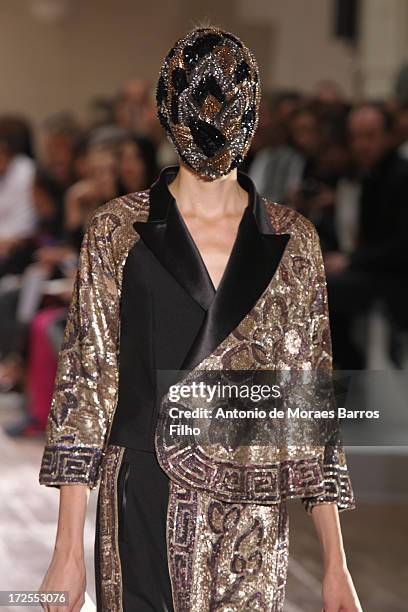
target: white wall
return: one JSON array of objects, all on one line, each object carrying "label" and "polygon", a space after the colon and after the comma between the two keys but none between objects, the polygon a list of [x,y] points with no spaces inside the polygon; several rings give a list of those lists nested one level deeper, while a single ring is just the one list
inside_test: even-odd
[{"label": "white wall", "polygon": [[[74,4],[73,14],[66,20],[56,25],[38,22],[28,10],[28,0],[0,0],[0,112],[19,111],[38,121],[52,112],[68,109],[84,114],[87,103],[92,96],[100,94],[113,94],[127,78],[136,75],[155,79],[160,66],[160,61],[170,43],[179,33],[179,16],[177,0],[172,0],[171,8],[158,0],[148,0],[147,4],[134,0],[82,0]],[[140,9],[142,5],[149,7],[141,14]]]},{"label": "white wall", "polygon": [[275,32],[275,41],[265,73],[266,80],[275,87],[299,87],[306,90],[311,90],[318,80],[325,78],[336,79],[348,96],[354,93],[355,54],[348,44],[333,37],[333,29],[332,0],[239,0],[239,12],[242,17],[254,21],[269,21]]},{"label": "white wall", "polygon": [[396,70],[404,60],[408,60],[408,0],[361,0],[362,25],[361,30],[360,54],[362,83],[362,88],[366,95],[374,97],[387,95],[394,80]]}]

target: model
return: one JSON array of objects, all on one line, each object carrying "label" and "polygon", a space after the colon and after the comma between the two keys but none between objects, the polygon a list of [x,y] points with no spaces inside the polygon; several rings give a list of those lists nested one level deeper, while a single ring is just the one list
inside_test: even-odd
[{"label": "model", "polygon": [[198,379],[201,372],[331,370],[331,349],[325,278],[318,237],[312,224],[296,212],[262,197],[248,176],[237,169],[247,152],[257,124],[261,88],[257,63],[251,51],[235,36],[216,27],[196,28],[177,42],[164,59],[156,89],[159,119],[179,154],[180,165],[166,166],[150,189],[115,199],[97,209],[86,229],[61,352],[40,475],[40,483],[60,488],[60,510],[55,552],[41,589],[70,591],[70,610],[79,611],[84,598],[83,526],[89,491],[100,483],[96,526],[95,553],[97,607],[100,612],[133,612],[282,611],[284,602],[288,551],[287,498],[298,497],[313,517],[322,546],[325,570],[323,597],[325,610],[348,612],[361,610],[346,564],[337,512],[355,506],[342,443],[249,447],[238,434],[234,446],[200,444],[198,437],[169,431],[169,389],[159,372],[188,372],[186,380]]}]

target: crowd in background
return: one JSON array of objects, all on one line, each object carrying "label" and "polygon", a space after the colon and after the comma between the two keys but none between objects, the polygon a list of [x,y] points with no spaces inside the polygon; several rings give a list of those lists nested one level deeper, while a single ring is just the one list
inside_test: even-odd
[{"label": "crowd in background", "polygon": [[[25,402],[24,417],[6,428],[9,435],[19,436],[35,435],[44,430],[51,400],[56,369],[82,238],[89,217],[98,206],[117,196],[149,188],[161,168],[178,160],[158,121],[153,88],[138,78],[128,82],[114,99],[94,99],[90,105],[87,126],[65,111],[46,119],[34,144],[31,124],[21,116],[0,116],[0,392],[22,391]],[[320,236],[327,278],[335,367],[359,370],[367,365],[365,322],[373,307],[382,309],[389,326],[388,352],[393,365],[401,366],[402,338],[408,327],[408,299],[406,234],[408,217],[408,102],[394,99],[351,104],[331,81],[320,82],[308,96],[296,91],[264,93],[261,104],[259,126],[241,170],[250,174],[259,192],[274,201],[296,209],[314,222]]]}]

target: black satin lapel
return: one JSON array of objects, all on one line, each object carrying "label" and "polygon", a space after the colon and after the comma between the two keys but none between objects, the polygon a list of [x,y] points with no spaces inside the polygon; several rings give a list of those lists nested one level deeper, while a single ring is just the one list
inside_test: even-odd
[{"label": "black satin lapel", "polygon": [[194,244],[182,218],[165,182],[171,179],[177,172],[178,166],[165,167],[160,174],[158,180],[151,186],[149,215],[147,221],[134,222],[133,226],[143,241],[156,258],[185,290],[203,309],[207,310],[214,296],[214,287],[201,257]]},{"label": "black satin lapel", "polygon": [[238,181],[249,194],[249,200],[241,221],[233,248],[221,281],[216,291],[202,258],[188,230],[168,187],[169,182],[178,174],[179,166],[166,166],[150,189],[148,220],[134,223],[134,227],[146,245],[159,262],[206,312],[202,325],[179,370],[193,369],[197,364],[214,351],[217,347],[235,328],[256,303],[276,272],[290,237],[290,234],[276,234],[262,200],[249,176],[238,171]]},{"label": "black satin lapel", "polygon": [[272,279],[278,267],[290,237],[290,234],[275,234],[267,219],[263,205],[257,196],[253,207],[247,207],[238,230],[237,237],[226,270],[198,334],[181,367],[182,370],[191,370],[199,363],[214,351],[217,347],[237,326],[244,317],[253,307]]}]

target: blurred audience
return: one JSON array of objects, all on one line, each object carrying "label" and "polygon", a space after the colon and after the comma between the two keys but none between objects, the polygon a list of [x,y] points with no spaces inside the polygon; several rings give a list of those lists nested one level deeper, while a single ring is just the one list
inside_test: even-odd
[{"label": "blurred audience", "polygon": [[76,175],[74,161],[74,152],[77,141],[81,138],[81,129],[75,118],[68,113],[59,113],[50,117],[44,122],[42,138],[42,163],[49,173],[64,189],[71,185],[77,179]]},{"label": "blurred audience", "polygon": [[12,118],[4,117],[0,119],[0,262],[4,262],[10,255],[13,249],[21,243],[25,238],[31,234],[35,226],[35,218],[33,202],[33,184],[35,169],[34,161],[28,154],[27,148],[30,148],[27,142],[23,123]]},{"label": "blurred audience", "polygon": [[389,353],[395,364],[400,366],[399,335],[408,328],[406,276],[407,263],[405,230],[408,218],[408,166],[406,156],[408,116],[405,104],[395,105],[378,102],[368,102],[353,106],[347,103],[332,82],[322,82],[312,98],[290,99],[295,103],[286,115],[277,114],[285,126],[280,132],[285,138],[263,149],[255,156],[249,171],[259,190],[272,199],[297,209],[313,221],[320,235],[327,275],[334,358],[337,368],[360,369],[367,365],[366,321],[374,307],[380,307],[389,323]]},{"label": "blurred audience", "polygon": [[[86,124],[65,111],[48,118],[41,127],[35,156],[30,124],[23,117],[0,116],[0,390],[21,390],[25,398],[24,416],[6,429],[13,436],[37,435],[43,431],[51,399],[55,371],[83,235],[88,221],[95,209],[112,198],[150,187],[162,167],[178,160],[156,117],[155,91],[151,84],[136,77],[125,83],[116,98],[100,97],[91,100]],[[261,104],[258,130],[241,169],[252,177],[259,191],[270,199],[293,208],[312,220],[319,232],[327,274],[335,366],[356,370],[366,366],[366,321],[374,306],[381,306],[390,330],[389,353],[395,364],[401,365],[398,338],[408,328],[405,233],[408,207],[408,109],[406,99],[399,98],[356,104],[349,102],[334,81],[320,81],[308,96],[297,91],[265,92]]]},{"label": "blurred audience", "polygon": [[399,154],[405,159],[408,159],[408,101],[398,107],[396,112],[395,121],[395,127],[394,131],[395,145],[398,149]]},{"label": "blurred audience", "polygon": [[348,118],[348,128],[353,166],[353,184],[342,198],[337,198],[337,218],[340,230],[342,221],[346,230],[342,248],[326,254],[325,262],[328,275],[329,301],[332,315],[333,343],[337,361],[343,368],[360,369],[366,366],[365,343],[358,345],[354,339],[353,326],[357,315],[367,313],[374,304],[378,303],[384,308],[387,315],[401,330],[407,326],[406,304],[407,296],[406,278],[408,259],[406,245],[406,229],[408,221],[408,162],[401,157],[393,145],[394,119],[381,104],[362,104],[351,111]]},{"label": "blurred audience", "polygon": [[156,156],[156,148],[152,141],[146,137],[133,135],[129,135],[122,141],[119,151],[119,164],[118,168],[119,182],[119,190],[121,194],[125,194],[146,189],[151,185],[157,176],[158,172],[158,168]]},{"label": "blurred audience", "polygon": [[[259,191],[267,197],[277,202],[286,203],[289,195],[295,191],[299,186],[304,168],[305,160],[301,151],[296,149],[293,145],[290,133],[290,122],[292,117],[298,110],[302,100],[300,95],[294,92],[284,92],[272,98],[269,104],[262,103],[260,107],[259,126],[254,136],[256,152],[252,161],[249,166],[248,173],[255,183]],[[270,141],[265,141],[268,131],[270,135]],[[258,146],[259,139],[264,146]]]}]

